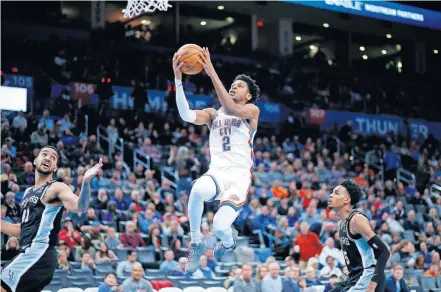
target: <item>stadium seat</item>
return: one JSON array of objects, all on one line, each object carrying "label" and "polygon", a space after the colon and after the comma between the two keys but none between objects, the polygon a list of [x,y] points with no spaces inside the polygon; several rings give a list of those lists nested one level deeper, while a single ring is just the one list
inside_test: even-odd
[{"label": "stadium seat", "polygon": [[436,276],[435,279],[435,281],[437,288],[441,288],[441,276]]},{"label": "stadium seat", "polygon": [[325,291],[325,285],[321,285],[317,286],[312,286],[314,287],[314,291],[317,292],[321,292]]},{"label": "stadium seat", "polygon": [[206,290],[202,287],[194,286],[190,286],[185,288],[184,287],[183,292],[206,292]]},{"label": "stadium seat", "polygon": [[196,285],[197,285],[198,282],[197,281],[193,281],[181,280],[180,282],[179,280],[178,286],[182,289],[183,289],[187,287],[192,287]]},{"label": "stadium seat", "polygon": [[249,238],[246,236],[239,236],[238,238],[237,236],[236,242],[236,246],[247,246],[248,248],[249,244]]},{"label": "stadium seat", "polygon": [[415,204],[416,212],[419,213],[424,214],[426,209],[426,206],[422,204],[417,204],[416,206]]},{"label": "stadium seat", "polygon": [[84,292],[84,290],[80,288],[72,287],[68,288],[64,288],[57,291],[58,292]]},{"label": "stadium seat", "polygon": [[168,288],[163,288],[158,291],[160,292],[183,292],[183,290],[179,288],[175,287],[166,287]]},{"label": "stadium seat", "polygon": [[45,290],[53,292],[56,292],[63,288],[63,286],[61,282],[59,281],[52,281],[50,284],[45,287]]},{"label": "stadium seat", "polygon": [[207,288],[206,291],[207,292],[226,292],[228,291],[224,288],[220,287],[209,287],[211,288]]},{"label": "stadium seat", "polygon": [[92,288],[88,288],[83,291],[85,292],[98,292],[98,288],[96,287],[90,287]]},{"label": "stadium seat", "polygon": [[223,285],[223,282],[219,281],[203,281],[203,287],[206,288],[215,287],[219,287]]},{"label": "stadium seat", "polygon": [[140,248],[139,246],[136,250],[138,255],[138,261],[141,263],[155,263],[156,261],[155,255],[155,251],[153,247],[146,247]]},{"label": "stadium seat", "polygon": [[127,253],[130,249],[131,250],[133,249],[129,247],[116,247],[118,248],[114,251],[116,256],[118,257],[118,259],[123,261],[127,259]]},{"label": "stadium seat", "polygon": [[149,281],[156,280],[165,280],[166,278],[166,276],[165,275],[157,274],[159,275],[147,276],[147,275],[143,278]]},{"label": "stadium seat", "polygon": [[69,264],[70,264],[72,269],[80,269],[81,267],[81,263],[79,262],[74,262],[70,261]]},{"label": "stadium seat", "polygon": [[424,291],[433,291],[433,292],[437,291],[441,291],[441,288],[439,289],[436,288],[435,281],[434,277],[430,276],[425,276],[421,278],[421,287],[422,287]]},{"label": "stadium seat", "polygon": [[72,276],[76,277],[80,277],[84,279],[87,279],[91,284],[92,280],[93,272],[91,270],[73,269],[72,272]]},{"label": "stadium seat", "polygon": [[91,285],[92,284],[81,282],[76,282],[74,281],[70,283],[73,287],[76,287],[81,289],[84,290],[90,287]]},{"label": "stadium seat", "polygon": [[94,275],[93,278],[94,286],[99,286],[100,283],[105,281],[104,280],[105,275]]},{"label": "stadium seat", "polygon": [[[107,262],[103,262],[101,263],[96,263],[96,270],[105,271],[109,272],[114,270],[112,264],[113,263]],[[125,259],[121,259],[119,260],[123,260]]]}]

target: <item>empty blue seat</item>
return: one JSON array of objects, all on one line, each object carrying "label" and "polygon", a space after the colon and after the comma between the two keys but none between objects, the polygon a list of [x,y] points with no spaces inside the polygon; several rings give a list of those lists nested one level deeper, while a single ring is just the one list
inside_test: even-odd
[{"label": "empty blue seat", "polygon": [[62,286],[61,282],[57,281],[53,281],[43,289],[53,292],[56,292],[64,287]]},{"label": "empty blue seat", "polygon": [[141,263],[154,263],[156,262],[155,255],[155,251],[153,247],[145,247],[143,248],[137,248],[136,250],[138,254],[138,261]]}]

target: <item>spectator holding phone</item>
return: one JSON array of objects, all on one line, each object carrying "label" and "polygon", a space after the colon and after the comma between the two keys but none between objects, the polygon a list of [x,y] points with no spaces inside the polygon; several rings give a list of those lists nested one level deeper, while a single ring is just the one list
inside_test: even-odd
[{"label": "spectator holding phone", "polygon": [[99,292],[111,292],[115,291],[122,292],[123,290],[122,286],[118,284],[116,276],[113,272],[109,272],[111,273],[107,273],[103,283],[99,286],[98,291]]}]

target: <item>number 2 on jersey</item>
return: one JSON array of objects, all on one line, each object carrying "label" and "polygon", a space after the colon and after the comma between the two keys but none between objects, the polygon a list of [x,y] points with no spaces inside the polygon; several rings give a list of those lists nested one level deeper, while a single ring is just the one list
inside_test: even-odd
[{"label": "number 2 on jersey", "polygon": [[222,139],[223,150],[224,152],[232,150],[231,149],[230,140],[230,136],[224,136]]},{"label": "number 2 on jersey", "polygon": [[22,223],[24,223],[28,222],[29,218],[29,209],[25,209],[23,212],[22,217]]}]

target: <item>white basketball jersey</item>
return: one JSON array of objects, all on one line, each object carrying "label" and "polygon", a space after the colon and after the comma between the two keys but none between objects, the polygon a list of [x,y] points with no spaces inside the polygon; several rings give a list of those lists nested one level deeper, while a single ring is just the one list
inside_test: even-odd
[{"label": "white basketball jersey", "polygon": [[251,171],[254,166],[253,139],[256,131],[243,119],[230,115],[226,114],[223,108],[220,108],[215,114],[212,120],[210,131],[209,142],[211,158],[210,167],[236,167],[245,169]]}]

